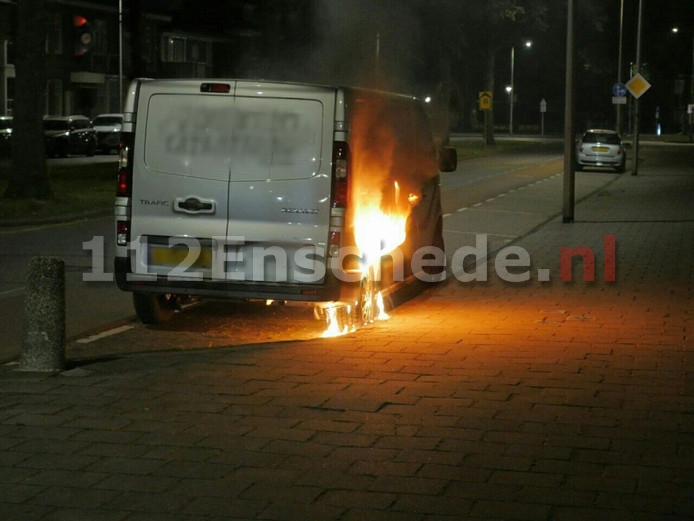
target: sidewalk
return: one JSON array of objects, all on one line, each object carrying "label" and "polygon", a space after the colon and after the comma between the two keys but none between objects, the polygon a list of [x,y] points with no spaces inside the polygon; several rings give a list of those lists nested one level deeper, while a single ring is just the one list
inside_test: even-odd
[{"label": "sidewalk", "polygon": [[[454,277],[392,311],[390,319],[341,338],[77,359],[71,369],[57,376],[18,372],[13,366],[0,366],[0,506],[4,520],[350,520],[432,521],[437,520],[685,520],[694,514],[694,421],[693,346],[694,167],[673,168],[667,160],[673,149],[643,146],[639,176],[624,175],[577,205],[574,224],[555,219],[506,245],[525,249],[531,259],[530,282],[504,282],[495,272],[493,254],[486,282],[461,282]],[[584,282],[581,263],[574,264],[573,282],[561,282],[560,248],[591,247],[596,259],[595,282]],[[604,236],[614,235],[616,282],[604,281]],[[694,165],[693,147],[676,148]],[[550,281],[539,282],[538,270],[548,270]],[[512,205],[513,196],[494,202]]]}]

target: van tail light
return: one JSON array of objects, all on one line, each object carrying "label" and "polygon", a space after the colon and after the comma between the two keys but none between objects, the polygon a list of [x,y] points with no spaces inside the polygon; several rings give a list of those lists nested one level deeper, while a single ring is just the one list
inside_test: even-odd
[{"label": "van tail light", "polygon": [[118,220],[116,223],[116,244],[119,246],[127,246],[130,238],[130,225],[129,221]]},{"label": "van tail light", "polygon": [[351,169],[350,153],[348,143],[341,141],[335,141],[333,148],[332,177],[332,191],[331,206],[334,208],[346,208],[348,203],[349,189],[349,184]]},{"label": "van tail light", "polygon": [[338,256],[340,249],[341,237],[341,233],[338,231],[330,231],[329,235],[328,246],[328,256],[333,257]]},{"label": "van tail light", "polygon": [[133,133],[122,133],[119,148],[119,155],[116,192],[116,197],[130,197],[132,193],[132,153]]}]

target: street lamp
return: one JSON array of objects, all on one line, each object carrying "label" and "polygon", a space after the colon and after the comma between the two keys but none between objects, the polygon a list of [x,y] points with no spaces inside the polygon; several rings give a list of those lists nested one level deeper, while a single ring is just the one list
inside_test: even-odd
[{"label": "street lamp", "polygon": [[[515,60],[515,46],[511,46],[511,78],[510,85],[505,88],[510,97],[510,101],[509,108],[510,106],[509,123],[509,134],[512,135],[513,133],[513,122],[514,102],[515,90],[514,92]],[[523,45],[527,48],[532,48],[532,40],[524,40]]]}]

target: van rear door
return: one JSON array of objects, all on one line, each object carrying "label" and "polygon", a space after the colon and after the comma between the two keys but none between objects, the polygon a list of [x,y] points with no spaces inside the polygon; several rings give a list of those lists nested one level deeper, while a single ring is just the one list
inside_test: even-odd
[{"label": "van rear door", "polygon": [[[217,246],[215,237],[224,237],[226,233],[228,197],[228,155],[223,134],[226,123],[221,115],[234,101],[229,95],[203,95],[200,91],[200,82],[178,81],[141,81],[138,96],[133,162],[132,211],[131,236],[139,244],[131,261],[133,272],[167,275],[170,280],[205,277],[211,277],[213,253]],[[198,255],[188,256],[198,247]],[[191,269],[186,270],[186,265],[192,263]]]},{"label": "van rear door", "polygon": [[315,255],[325,258],[330,212],[331,164],[335,90],[280,84],[261,84],[250,82],[238,82],[236,87],[235,110],[237,121],[233,128],[232,153],[230,157],[228,223],[227,236],[240,237],[243,244],[235,248],[235,261],[227,264],[228,278],[257,281],[322,282],[321,270],[314,262]]},{"label": "van rear door", "polygon": [[[322,254],[327,244],[330,206],[330,166],[335,97],[335,90],[294,85],[233,81],[212,83],[191,80],[142,82],[139,94],[135,148],[145,151],[134,156],[132,237],[141,237],[146,246],[142,248],[133,270],[168,275],[169,280],[199,278],[245,282],[321,283],[325,271],[314,263],[313,253]],[[184,267],[194,260],[192,268],[184,272],[174,266]]]}]

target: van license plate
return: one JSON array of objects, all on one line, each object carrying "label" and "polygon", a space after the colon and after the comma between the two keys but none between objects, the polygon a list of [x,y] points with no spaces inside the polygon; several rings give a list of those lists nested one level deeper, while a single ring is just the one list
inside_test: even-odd
[{"label": "van license plate", "polygon": [[149,264],[154,265],[174,267],[180,266],[183,263],[193,268],[204,269],[211,269],[212,265],[212,250],[208,247],[201,247],[199,252],[189,250],[187,247],[172,247],[151,245],[149,251]]}]

